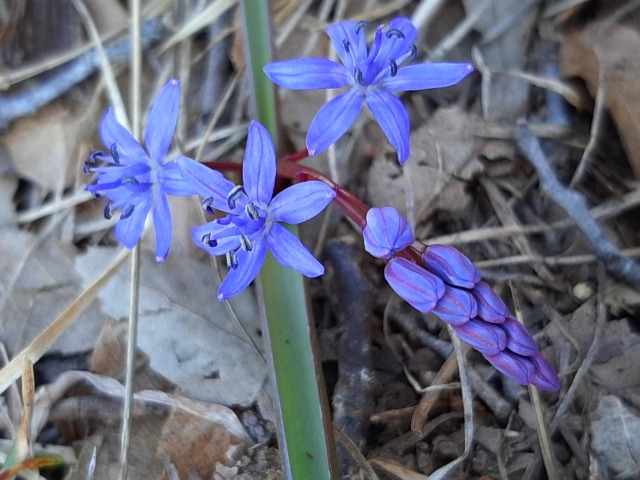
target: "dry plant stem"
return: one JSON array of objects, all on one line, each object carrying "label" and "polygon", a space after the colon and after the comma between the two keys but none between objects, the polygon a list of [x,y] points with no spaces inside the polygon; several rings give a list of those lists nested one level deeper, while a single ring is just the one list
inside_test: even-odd
[{"label": "dry plant stem", "polygon": [[[100,59],[96,50],[92,50],[50,73],[46,78],[40,79],[30,88],[13,95],[3,95],[0,99],[0,129],[4,129],[13,121],[21,117],[32,115],[40,108],[66,92],[75,85],[84,80],[100,66]],[[125,60],[129,57],[131,52],[129,39],[125,39],[104,48],[105,52],[110,61]],[[149,20],[144,25],[142,42],[145,48],[154,44],[161,38],[162,30],[160,22],[155,20]]]},{"label": "dry plant stem", "polygon": [[34,364],[47,352],[58,339],[75,321],[96,297],[110,279],[118,270],[130,252],[123,248],[113,261],[97,279],[89,286],[46,328],[26,347],[13,358],[0,372],[0,393],[2,393],[22,375],[23,359],[26,355]]},{"label": "dry plant stem", "polygon": [[551,432],[554,432],[560,424],[564,416],[576,397],[578,389],[581,387],[584,379],[599,350],[599,344],[602,337],[606,321],[605,286],[605,277],[603,264],[599,262],[597,272],[598,285],[597,294],[597,316],[593,339],[591,344],[575,375],[571,384],[559,404],[549,427]]},{"label": "dry plant stem", "polygon": [[526,126],[522,125],[516,129],[516,141],[519,149],[534,167],[540,180],[541,187],[575,222],[582,232],[596,254],[604,263],[609,271],[635,288],[640,290],[640,267],[632,260],[622,254],[616,245],[607,238],[598,224],[590,215],[584,197],[577,192],[571,190],[560,183],[541,148],[539,141]]},{"label": "dry plant stem", "polygon": [[[128,332],[126,356],[125,388],[123,418],[122,424],[119,479],[124,480],[128,479],[128,457],[131,434],[131,421],[132,417],[135,359],[137,340],[140,278],[140,242],[133,247],[131,258],[130,293]],[[141,37],[141,5],[140,0],[130,0],[129,7],[131,19],[131,36],[132,40],[131,67],[131,107],[132,133],[134,137],[139,140],[141,135],[141,114],[140,110],[141,86],[141,56],[142,50]]]}]

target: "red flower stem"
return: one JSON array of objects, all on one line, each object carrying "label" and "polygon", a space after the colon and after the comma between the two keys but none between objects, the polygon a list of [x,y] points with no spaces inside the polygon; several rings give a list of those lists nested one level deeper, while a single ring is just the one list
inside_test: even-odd
[{"label": "red flower stem", "polygon": [[284,157],[283,161],[288,161],[296,163],[304,159],[309,157],[309,154],[307,149],[305,148],[304,150],[288,155]]},{"label": "red flower stem", "polygon": [[[334,201],[347,217],[351,218],[363,231],[366,226],[366,215],[370,207],[339,185],[315,169],[300,164],[295,162],[307,157],[309,153],[305,150],[286,157],[277,163],[277,174],[281,177],[301,182],[313,180],[320,181],[330,186],[336,193]],[[427,248],[426,244],[414,239],[413,244],[402,251],[397,253],[396,256],[403,257],[418,264],[422,265],[421,255]],[[231,162],[204,162],[207,167],[221,171],[231,171],[241,173],[243,164]]]}]

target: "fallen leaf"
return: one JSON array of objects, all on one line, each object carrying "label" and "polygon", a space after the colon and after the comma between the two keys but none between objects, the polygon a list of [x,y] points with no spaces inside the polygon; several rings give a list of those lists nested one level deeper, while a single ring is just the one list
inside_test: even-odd
[{"label": "fallen leaf", "polygon": [[616,478],[627,478],[630,473],[637,473],[640,462],[640,418],[623,404],[617,396],[607,395],[600,399],[598,406],[592,415],[591,430],[591,448],[604,462],[611,471],[616,473]]},{"label": "fallen leaf", "polygon": [[[152,252],[143,249],[140,288],[138,346],[150,359],[150,367],[156,372],[179,386],[186,396],[219,404],[248,406],[253,403],[263,383],[267,370],[265,364],[248,341],[245,334],[229,315],[225,306],[216,299],[217,283],[209,262],[186,256],[170,254],[166,263],[156,263]],[[122,269],[99,294],[104,312],[116,319],[128,318],[129,271]],[[262,344],[256,304],[250,291],[246,291],[230,303],[244,326],[258,345]],[[95,276],[95,271],[103,267],[112,255],[112,248],[91,248],[78,259],[77,267],[87,280]]]},{"label": "fallen leaf", "polygon": [[579,77],[584,80],[591,95],[595,98],[598,90],[603,89],[604,106],[608,108],[620,134],[621,141],[637,177],[640,177],[640,88],[637,83],[640,73],[640,58],[638,54],[640,47],[640,30],[638,26],[638,15],[630,14],[626,24],[603,21],[593,21],[581,30],[572,30],[566,35],[560,52],[561,70],[565,77]]}]

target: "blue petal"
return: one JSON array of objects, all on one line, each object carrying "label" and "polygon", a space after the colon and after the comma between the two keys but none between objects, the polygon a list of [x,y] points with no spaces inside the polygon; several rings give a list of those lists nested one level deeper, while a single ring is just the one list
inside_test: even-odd
[{"label": "blue petal", "polygon": [[132,162],[149,162],[149,157],[138,141],[136,141],[128,130],[119,123],[117,121],[110,107],[103,117],[100,126],[100,135],[105,146],[110,149],[113,144],[116,144],[117,151],[120,157],[120,162],[124,164]]},{"label": "blue petal", "polygon": [[481,277],[471,260],[455,248],[451,246],[434,244],[429,246],[423,256],[423,260],[428,270],[435,274],[451,285],[467,289],[471,289],[480,281]]},{"label": "blue petal", "polygon": [[406,109],[400,99],[394,95],[383,90],[374,91],[368,92],[366,96],[368,106],[376,120],[379,124],[392,146],[397,150],[398,157],[398,161],[402,164],[409,158],[409,135],[410,125],[409,116]]},{"label": "blue petal", "polygon": [[230,269],[218,291],[218,298],[221,302],[243,291],[256,277],[265,259],[267,248],[266,242],[262,241],[254,243],[252,252],[247,252],[243,250],[237,250],[237,256],[238,266],[234,269]]},{"label": "blue petal", "polygon": [[336,195],[334,190],[325,183],[318,181],[309,181],[291,186],[279,193],[271,202],[269,207],[272,215],[275,220],[293,224],[299,224],[312,218],[322,211],[331,201]]},{"label": "blue petal", "polygon": [[120,243],[129,249],[133,248],[139,240],[142,234],[147,216],[151,208],[153,197],[151,194],[136,201],[134,210],[132,214],[129,218],[118,220],[115,227],[115,234]]},{"label": "blue petal", "polygon": [[[233,224],[223,225],[214,221],[192,228],[191,235],[193,240],[196,245],[211,255],[217,256],[224,255],[231,250],[235,250],[240,247],[240,243],[239,236],[241,233],[237,226]],[[208,235],[211,240],[216,240],[216,246],[211,246],[203,242],[203,238]]]},{"label": "blue petal", "polygon": [[219,172],[211,169],[193,160],[186,157],[179,157],[177,163],[183,178],[199,196],[205,199],[211,197],[213,198],[213,208],[229,213],[229,210],[227,198],[228,193],[236,186],[228,180]]},{"label": "blue petal", "polygon": [[164,262],[166,259],[169,251],[172,235],[172,220],[169,205],[166,196],[161,194],[157,198],[153,207],[153,216],[155,232],[156,250],[156,262]]},{"label": "blue petal", "polygon": [[243,186],[246,193],[250,200],[264,205],[268,205],[272,197],[275,183],[276,171],[276,160],[274,147],[269,132],[263,125],[254,120],[249,126],[247,142],[243,165]]},{"label": "blue petal", "polygon": [[491,356],[496,355],[505,350],[507,340],[506,335],[502,329],[494,324],[488,323],[476,318],[468,321],[460,325],[453,325],[452,328],[458,334],[461,339],[486,356]]},{"label": "blue petal", "polygon": [[383,88],[389,91],[397,92],[406,91],[413,91],[427,89],[447,87],[457,84],[474,70],[472,64],[460,63],[424,63],[399,68],[395,76],[387,76],[382,82]]},{"label": "blue petal", "polygon": [[357,22],[347,20],[328,26],[325,30],[332,42],[340,59],[349,72],[353,72],[357,66],[357,62],[365,60],[367,55],[366,35],[364,29],[356,34],[356,28]]},{"label": "blue petal", "polygon": [[507,337],[507,341],[506,348],[514,352],[519,355],[528,356],[535,355],[539,351],[536,343],[532,336],[522,323],[510,315],[500,326],[505,332]]},{"label": "blue petal", "polygon": [[343,136],[354,122],[360,112],[364,98],[362,94],[356,90],[353,89],[343,94],[339,95],[323,106],[314,118],[309,128],[306,141],[308,151],[311,156],[315,155],[325,150]]},{"label": "blue petal", "polygon": [[277,62],[266,65],[263,70],[270,80],[279,85],[286,88],[296,90],[307,90],[337,88],[343,87],[349,85],[349,77],[344,67],[336,62],[323,58],[300,58]]},{"label": "blue petal", "polygon": [[180,81],[173,79],[168,82],[166,86],[162,89],[152,107],[148,118],[145,136],[145,143],[152,159],[160,165],[162,164],[166,156],[170,146],[177,122],[180,99]]},{"label": "blue petal", "polygon": [[158,181],[163,192],[168,195],[179,196],[187,196],[194,195],[197,193],[191,184],[183,179],[181,171],[176,162],[168,162],[160,167],[158,173]]},{"label": "blue petal", "polygon": [[543,356],[539,353],[527,358],[531,360],[535,368],[535,373],[531,379],[531,383],[539,388],[550,391],[556,391],[560,389],[561,385],[558,377],[555,371]]},{"label": "blue petal", "polygon": [[324,274],[324,267],[301,242],[298,238],[281,225],[276,222],[271,228],[267,236],[267,241],[270,249],[276,259],[285,267],[294,269],[303,275],[310,277],[316,277]]},{"label": "blue petal", "polygon": [[403,36],[393,35],[384,35],[380,49],[374,61],[382,63],[387,63],[389,59],[395,60],[411,51],[413,45],[417,37],[418,31],[408,18],[396,17],[390,23],[387,33],[391,30],[396,30],[401,32]]}]

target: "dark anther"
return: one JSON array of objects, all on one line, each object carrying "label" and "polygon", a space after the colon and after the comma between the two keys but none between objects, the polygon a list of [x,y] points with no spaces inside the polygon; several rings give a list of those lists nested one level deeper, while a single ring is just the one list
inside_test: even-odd
[{"label": "dark anther", "polygon": [[345,52],[349,53],[350,49],[350,43],[347,39],[343,39],[342,43],[344,48]]},{"label": "dark anther", "polygon": [[360,86],[364,86],[364,80],[362,72],[360,69],[356,69],[355,73],[355,77],[356,81]]},{"label": "dark anther", "polygon": [[392,59],[390,59],[390,63],[391,75],[392,77],[396,75],[398,70],[398,67],[396,62]]},{"label": "dark anther", "polygon": [[355,27],[355,33],[359,35],[359,31],[363,28],[368,29],[370,29],[370,23],[366,21],[358,21]]},{"label": "dark anther", "polygon": [[245,208],[245,210],[247,214],[252,220],[257,221],[260,219],[258,210],[256,208],[253,204],[254,203],[248,203]]},{"label": "dark anther", "polygon": [[110,154],[116,164],[120,164],[120,158],[119,154],[117,150],[117,146],[114,142],[110,147]]},{"label": "dark anther", "polygon": [[405,36],[403,32],[397,29],[389,29],[386,34],[387,38],[392,38],[390,37],[394,36],[404,40]]},{"label": "dark anther", "polygon": [[90,162],[91,161],[85,161],[84,164],[83,169],[83,173],[88,175],[92,173],[91,171]]},{"label": "dark anther", "polygon": [[230,251],[226,253],[226,260],[227,268],[230,269],[236,269],[238,266],[238,262],[237,257],[235,251]]},{"label": "dark anther", "polygon": [[208,214],[214,214],[214,210],[212,207],[214,201],[213,197],[209,197],[205,199],[204,199],[201,204],[204,211]]},{"label": "dark anther", "polygon": [[105,219],[109,220],[113,217],[111,215],[110,204],[108,203],[106,203],[103,210],[103,215]]},{"label": "dark anther", "polygon": [[411,54],[409,60],[409,62],[411,62],[415,61],[418,52],[415,44],[412,44],[411,49]]},{"label": "dark anther", "polygon": [[208,234],[203,235],[201,239],[202,243],[211,248],[217,247],[218,243],[215,239],[212,239],[210,233],[206,233]]},{"label": "dark anther", "polygon": [[123,177],[121,181],[121,182],[124,186],[126,184],[139,185],[139,181],[134,177]]},{"label": "dark anther", "polygon": [[240,238],[241,248],[246,251],[249,252],[253,249],[253,247],[252,243],[249,238],[245,235],[241,235]]},{"label": "dark anther", "polygon": [[104,156],[104,154],[102,151],[96,150],[97,151],[92,151],[89,155],[89,157],[88,162],[94,164],[99,158]]},{"label": "dark anther", "polygon": [[135,208],[135,204],[129,204],[120,215],[120,220],[123,220],[129,218],[133,213]]},{"label": "dark anther", "polygon": [[237,200],[244,191],[243,187],[240,185],[236,185],[231,191],[228,195],[227,197],[228,203],[228,205],[231,210],[235,209]]}]

